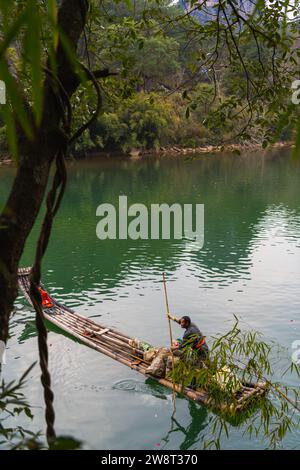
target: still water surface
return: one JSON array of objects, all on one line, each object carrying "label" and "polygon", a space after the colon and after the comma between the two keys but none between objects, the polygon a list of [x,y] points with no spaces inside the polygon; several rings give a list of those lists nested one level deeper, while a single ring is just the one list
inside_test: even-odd
[{"label": "still water surface", "polygon": [[[290,355],[292,342],[300,338],[299,318],[300,308],[300,165],[291,161],[287,153],[277,153],[266,156],[254,154],[242,156],[206,156],[192,160],[174,159],[134,161],[107,160],[70,163],[68,188],[55,224],[51,242],[44,263],[44,281],[53,295],[80,313],[129,334],[159,345],[168,344],[168,332],[161,281],[162,271],[167,273],[171,309],[175,315],[189,314],[205,333],[209,344],[211,336],[229,329],[234,314],[238,315],[245,327],[259,329],[269,341],[275,341],[288,348]],[[171,420],[173,410],[170,392],[121,365],[55,332],[49,332],[50,365],[55,396],[57,434],[70,434],[82,440],[87,449],[200,449],[210,434],[210,425],[213,415],[204,408],[182,399],[177,400],[176,425]],[[201,203],[205,203],[205,242],[202,250],[191,250],[186,240],[131,241],[127,240],[101,241],[96,238],[96,207],[103,202],[118,203],[118,196],[127,194],[129,203]],[[4,375],[8,379],[18,376],[38,357],[33,313],[21,296],[16,303],[16,313],[11,322],[11,335]],[[38,366],[31,374],[26,391],[27,398],[34,407],[34,420],[29,426],[34,430],[44,429],[42,401]],[[229,438],[223,439],[223,449],[256,449],[265,447],[263,440],[244,437],[242,428],[229,427]],[[13,169],[0,168],[0,206],[8,193],[13,174]],[[36,228],[27,244],[22,263],[25,267],[32,263],[37,232]],[[284,448],[294,448],[300,441],[299,431],[289,434],[284,442]],[[296,377],[285,377],[286,382],[297,385]],[[180,335],[179,327],[174,325],[174,335]]]}]

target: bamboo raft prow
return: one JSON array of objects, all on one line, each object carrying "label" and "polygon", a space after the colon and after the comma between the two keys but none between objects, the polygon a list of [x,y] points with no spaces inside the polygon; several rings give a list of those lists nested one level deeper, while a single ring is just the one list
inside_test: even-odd
[{"label": "bamboo raft prow", "polygon": [[[167,379],[155,377],[146,373],[146,371],[150,363],[145,361],[143,357],[143,351],[134,347],[129,343],[133,341],[131,337],[113,329],[99,324],[83,316],[76,313],[71,309],[60,303],[51,297],[53,304],[53,308],[44,308],[43,310],[45,319],[65,332],[91,348],[115,360],[148,377],[151,377],[164,386],[194,401],[210,407],[217,408],[221,410],[227,410],[231,412],[239,412],[246,408],[255,399],[257,399],[266,393],[266,383],[244,384],[238,392],[234,403],[228,404],[214,404],[211,400],[208,392],[200,389],[195,390],[173,383]],[[29,293],[30,283],[29,278],[30,268],[21,268],[19,271],[19,285],[29,303],[32,304]]]}]

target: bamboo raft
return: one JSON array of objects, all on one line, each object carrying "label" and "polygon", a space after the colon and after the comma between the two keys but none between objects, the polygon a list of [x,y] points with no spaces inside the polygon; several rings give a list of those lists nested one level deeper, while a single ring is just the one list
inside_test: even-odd
[{"label": "bamboo raft", "polygon": [[[111,328],[104,326],[76,313],[71,309],[66,306],[61,304],[50,296],[54,307],[43,309],[45,319],[63,331],[87,346],[123,364],[147,377],[151,377],[164,386],[173,390],[173,383],[169,380],[165,378],[159,378],[146,374],[146,370],[151,363],[144,360],[142,351],[131,345],[133,338]],[[233,402],[215,405],[212,401],[207,391],[201,389],[193,390],[187,387],[183,388],[180,384],[175,384],[174,388],[177,394],[183,395],[187,398],[206,406],[235,414],[246,409],[266,393],[266,385],[264,382],[256,383],[247,383],[242,383],[242,386],[235,394]],[[29,277],[31,268],[19,268],[18,277],[19,286],[23,292],[28,302],[32,305],[29,293],[30,285]],[[40,286],[45,290],[44,285]]]}]

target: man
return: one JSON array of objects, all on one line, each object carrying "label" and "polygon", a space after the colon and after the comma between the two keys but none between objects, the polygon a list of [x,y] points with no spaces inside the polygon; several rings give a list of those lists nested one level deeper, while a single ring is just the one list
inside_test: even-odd
[{"label": "man", "polygon": [[203,360],[208,358],[209,351],[205,338],[200,330],[191,320],[189,316],[184,316],[179,319],[173,316],[169,315],[170,319],[179,324],[185,331],[181,342],[173,347],[173,350],[178,350],[183,351],[186,346],[190,345],[195,352],[196,350],[198,359]]},{"label": "man", "polygon": [[[181,340],[173,342],[172,350],[176,360],[180,361],[184,358],[194,367],[201,368],[204,366],[204,362],[208,357],[209,350],[204,337],[198,327],[192,323],[190,317],[184,316],[179,319],[170,315],[169,314],[170,319],[180,324],[183,329],[185,330],[182,341]],[[171,371],[173,366],[173,359],[170,354],[170,350],[166,348],[160,348],[156,356],[149,366],[146,370],[146,373],[158,377],[164,377],[167,369],[167,371]],[[189,388],[196,389],[195,379],[193,379]],[[188,350],[186,356],[184,348],[191,344],[192,351]]]}]

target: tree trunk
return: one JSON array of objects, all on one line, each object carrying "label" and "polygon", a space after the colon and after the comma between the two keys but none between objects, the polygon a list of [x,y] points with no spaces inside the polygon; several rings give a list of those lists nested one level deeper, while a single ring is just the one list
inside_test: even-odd
[{"label": "tree trunk", "polygon": [[[62,130],[62,121],[67,103],[65,94],[70,98],[76,89],[79,83],[72,66],[60,43],[56,53],[59,80],[64,90],[59,99],[53,88],[53,79],[47,74],[44,83],[44,107],[43,116],[40,127],[35,132],[34,141],[29,141],[20,130],[19,137],[20,161],[11,192],[0,218],[0,340],[7,341],[9,317],[17,294],[17,274],[19,263],[27,238],[31,231],[41,207],[47,184],[51,165],[58,152],[66,145],[68,137]],[[58,20],[61,29],[68,38],[71,45],[75,51],[84,27],[88,8],[87,0],[63,0],[59,9]],[[31,119],[30,112],[27,119]]]}]

